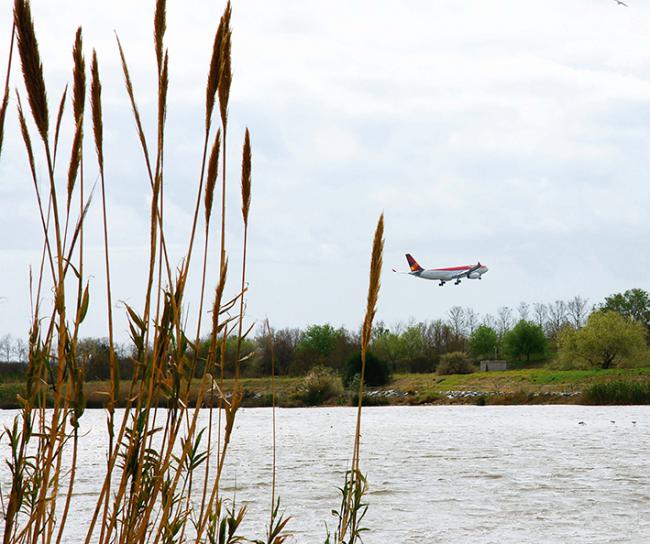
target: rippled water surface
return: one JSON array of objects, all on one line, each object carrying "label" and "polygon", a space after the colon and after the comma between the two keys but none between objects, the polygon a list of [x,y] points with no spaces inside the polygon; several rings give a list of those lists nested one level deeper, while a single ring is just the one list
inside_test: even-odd
[{"label": "rippled water surface", "polygon": [[[367,473],[370,487],[366,525],[371,529],[364,538],[365,543],[401,543],[646,543],[650,542],[650,407],[523,406],[519,407],[452,407],[388,407],[363,409],[362,469]],[[295,543],[324,543],[325,525],[335,526],[330,510],[338,506],[338,491],[351,453],[355,415],[352,408],[278,409],[278,491],[287,514],[292,516],[289,526]],[[239,413],[226,473],[225,491],[250,508],[242,532],[252,538],[261,538],[269,515],[271,469],[271,409],[242,409]],[[79,474],[67,542],[80,541],[90,516],[106,460],[105,414],[100,411],[89,411],[84,415]],[[9,473],[3,463],[0,472],[5,497]],[[6,425],[16,413],[8,411],[0,413],[0,424]],[[3,457],[8,453],[3,441]]]}]

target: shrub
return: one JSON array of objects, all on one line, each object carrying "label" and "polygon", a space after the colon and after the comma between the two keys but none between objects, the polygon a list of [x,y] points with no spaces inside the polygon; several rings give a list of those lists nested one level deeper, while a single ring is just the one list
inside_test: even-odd
[{"label": "shrub", "polygon": [[[389,399],[385,397],[373,396],[368,396],[365,392],[362,398],[362,406],[386,406],[390,404]],[[358,406],[359,396],[357,391],[351,397],[350,406]]]},{"label": "shrub", "polygon": [[[366,363],[364,377],[364,384],[370,386],[380,386],[385,385],[390,382],[391,378],[390,368],[387,362],[375,356],[371,352],[366,352]],[[348,359],[344,365],[342,378],[344,386],[349,387],[352,383],[355,376],[361,374],[361,353],[357,354]]]},{"label": "shrub", "polygon": [[430,373],[434,371],[436,366],[436,360],[432,358],[421,356],[417,356],[409,361],[407,365],[408,371],[411,373]]},{"label": "shrub", "polygon": [[595,384],[586,389],[583,393],[583,398],[586,404],[603,405],[645,405],[650,404],[650,383],[646,383],[626,381],[615,381],[611,382]]},{"label": "shrub", "polygon": [[298,396],[307,406],[311,406],[318,405],[333,397],[340,395],[343,391],[340,379],[332,369],[322,366],[316,366],[306,375],[299,387]]},{"label": "shrub", "polygon": [[442,356],[437,368],[437,372],[439,375],[462,374],[467,374],[475,372],[475,368],[465,352],[452,352]]}]

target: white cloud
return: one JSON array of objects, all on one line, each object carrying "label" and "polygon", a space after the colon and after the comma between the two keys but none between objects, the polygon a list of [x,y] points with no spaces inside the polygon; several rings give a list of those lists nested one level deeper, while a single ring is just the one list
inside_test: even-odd
[{"label": "white cloud", "polygon": [[[484,280],[448,289],[394,275],[384,277],[380,314],[386,321],[442,316],[450,305],[472,305],[482,313],[523,300],[552,300],[580,294],[595,301],[618,289],[650,286],[645,273],[650,262],[643,249],[650,232],[646,214],[650,206],[650,119],[649,4],[631,1],[623,10],[608,0],[518,2],[514,0],[415,2],[267,2],[259,0],[234,4],[234,79],[231,108],[229,227],[232,278],[236,278],[241,243],[237,173],[244,125],[251,127],[254,157],[249,311],[254,318],[268,316],[279,326],[328,321],[356,326],[362,313],[372,229],[380,211],[386,211],[386,270],[403,262],[403,253],[410,250],[429,266],[484,260],[491,268]],[[103,4],[66,0],[55,3],[34,1],[33,8],[53,108],[71,72],[71,46],[76,26],[83,24],[87,50],[97,47],[104,88],[108,197],[116,297],[137,303],[145,280],[148,239],[149,185],[122,80],[113,31],[117,30],[125,48],[148,138],[154,142],[155,80],[151,25],[153,4],[121,1]],[[205,74],[221,5],[197,1],[189,11],[182,3],[170,3],[168,22],[171,79],[166,156],[167,237],[174,260],[188,237],[201,151]],[[0,170],[0,296],[13,295],[0,308],[0,332],[24,334],[28,320],[27,265],[38,263],[40,227],[12,107]],[[86,239],[98,262],[90,265],[98,307],[88,320],[88,334],[103,334],[101,235],[97,194]],[[87,160],[87,185],[96,182],[96,166]],[[9,17],[1,17],[0,36],[8,36]],[[0,13],[10,14],[11,0],[0,0]],[[9,40],[0,38],[0,59],[5,59]],[[217,265],[210,260],[209,270],[214,283]],[[13,84],[22,89],[16,69]],[[197,293],[195,273],[189,287]],[[196,294],[187,301],[196,308]],[[64,136],[72,129],[67,118]],[[89,140],[87,158],[94,152]]]}]

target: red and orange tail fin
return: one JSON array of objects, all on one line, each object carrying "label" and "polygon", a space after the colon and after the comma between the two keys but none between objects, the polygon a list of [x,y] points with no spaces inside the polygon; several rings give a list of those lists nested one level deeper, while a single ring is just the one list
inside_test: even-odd
[{"label": "red and orange tail fin", "polygon": [[418,272],[424,270],[410,254],[406,254],[406,258],[410,268],[411,272]]}]

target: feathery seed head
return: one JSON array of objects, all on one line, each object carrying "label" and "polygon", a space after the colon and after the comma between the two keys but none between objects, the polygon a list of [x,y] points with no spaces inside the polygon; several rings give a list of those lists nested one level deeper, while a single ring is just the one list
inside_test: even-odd
[{"label": "feathery seed head", "polygon": [[0,156],[1,154],[3,141],[4,127],[4,123],[6,115],[6,112],[8,108],[9,96],[8,87],[5,91],[1,106],[0,107]]},{"label": "feathery seed head", "polygon": [[158,68],[158,72],[161,73],[163,68],[162,66],[163,60],[163,41],[166,30],[166,0],[157,0],[156,5],[154,19],[154,34],[155,48]]},{"label": "feathery seed head", "polygon": [[169,80],[168,65],[168,53],[166,50],[165,53],[162,68],[160,74],[158,104],[158,121],[160,129],[164,126],[166,115],[166,104]]},{"label": "feathery seed head", "polygon": [[228,103],[232,79],[231,56],[231,32],[229,28],[224,32],[222,44],[221,59],[221,67],[220,78],[218,88],[219,102],[222,124],[225,128],[227,124]]},{"label": "feathery seed head", "polygon": [[214,338],[218,332],[219,324],[219,318],[223,296],[225,288],[228,265],[228,260],[225,259],[221,268],[219,282],[215,291],[215,297],[212,312],[212,337]]},{"label": "feathery seed head", "polygon": [[213,203],[215,186],[218,173],[218,168],[221,140],[221,131],[220,128],[217,132],[210,154],[208,166],[205,195],[205,209],[206,229],[208,228],[210,220]]},{"label": "feathery seed head", "polygon": [[246,128],[243,148],[242,165],[242,180],[241,184],[242,200],[242,211],[244,223],[247,226],[251,197],[251,153],[250,136],[248,128]]},{"label": "feathery seed head", "polygon": [[229,26],[230,14],[230,4],[228,3],[222,16],[214,39],[211,59],[206,88],[206,131],[211,123],[211,119],[216,95],[220,79],[221,69],[221,57],[224,29]]},{"label": "feathery seed head", "polygon": [[93,127],[96,149],[100,171],[103,171],[104,166],[103,149],[103,128],[101,98],[101,88],[96,51],[93,50],[91,70],[91,103]]},{"label": "feathery seed head", "polygon": [[86,86],[85,61],[83,53],[82,30],[80,26],[76,33],[75,43],[73,49],[74,70],[73,73],[73,107],[75,122],[78,122],[84,111]]},{"label": "feathery seed head", "polygon": [[371,261],[369,287],[367,301],[367,307],[362,330],[362,351],[365,351],[370,342],[373,321],[376,312],[376,308],[380,286],[381,269],[382,267],[384,239],[383,240],[384,226],[384,215],[382,213],[379,219],[374,236]]},{"label": "feathery seed head", "polygon": [[31,139],[25,118],[24,114],[21,100],[19,95],[17,95],[17,107],[21,132],[25,145],[27,151],[29,164],[33,179],[36,180],[35,164],[32,144]]},{"label": "feathery seed head", "polygon": [[14,20],[17,31],[19,53],[21,60],[23,75],[34,120],[43,141],[47,142],[49,119],[46,90],[43,74],[43,70],[37,43],[29,2],[25,0],[15,0],[14,7]]}]

